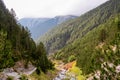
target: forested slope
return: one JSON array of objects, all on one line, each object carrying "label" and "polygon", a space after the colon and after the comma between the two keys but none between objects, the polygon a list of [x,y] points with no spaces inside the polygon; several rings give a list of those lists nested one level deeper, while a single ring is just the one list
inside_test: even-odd
[{"label": "forested slope", "polygon": [[[120,55],[116,55],[118,54],[117,53],[119,54],[119,40],[120,42],[119,37],[119,33],[120,33],[119,29],[120,25],[119,26],[120,22],[120,19],[117,17],[120,17],[120,16],[116,15],[117,16],[113,16],[105,23],[100,25],[96,28],[95,28],[91,31],[90,31],[82,38],[76,40],[72,43],[66,46],[62,49],[57,52],[54,56],[55,59],[61,59],[66,62],[70,61],[72,59],[76,59],[77,61],[78,66],[82,69],[84,73],[89,73],[93,71],[98,69],[101,63],[104,63],[104,60],[109,62],[112,63],[111,61],[108,61],[112,59],[112,61],[115,62],[114,60],[118,59],[118,62],[116,62],[117,65],[120,64],[119,60]],[[115,52],[114,54],[113,47],[115,48],[116,45],[117,46],[115,50]],[[102,61],[100,60],[103,59]],[[110,57],[111,59],[109,59]]]},{"label": "forested slope", "polygon": [[80,16],[79,18],[65,22],[62,24],[61,24],[54,28],[43,36],[37,41],[37,43],[42,42],[44,43],[46,48],[49,53],[54,52],[57,50],[61,49],[62,48],[68,44],[72,43],[75,40],[79,38],[81,38],[85,35],[90,31],[96,27],[97,27],[101,24],[106,22],[106,20],[108,20],[110,16],[116,14],[120,12],[120,1],[118,0],[110,0],[96,8]]},{"label": "forested slope", "polygon": [[15,17],[15,13],[13,9],[10,10],[12,11],[7,10],[7,9],[2,0],[0,0],[0,71],[6,68],[13,67],[17,61],[23,61],[25,67],[27,68],[28,64],[31,63],[35,66],[37,67],[37,71],[39,74],[41,69],[44,72],[48,71],[47,70],[52,68],[52,63],[47,59],[46,52],[44,48],[44,46],[41,42],[37,47],[36,45],[32,38],[31,37],[28,29],[23,27],[19,24],[18,23]]},{"label": "forested slope", "polygon": [[[77,60],[77,66],[82,69],[83,73],[87,75],[88,74],[90,74],[94,76],[93,73],[96,73],[96,75],[98,70],[100,73],[100,74],[99,78],[102,80],[108,80],[106,79],[115,80],[120,79],[119,77],[119,73],[116,69],[118,65],[119,67],[120,61],[120,37],[120,0],[109,0],[109,1],[85,14],[76,19],[66,22],[58,26],[51,31],[46,34],[41,40],[42,41],[43,41],[47,48],[48,52],[55,52],[55,50],[59,50],[53,55],[53,59],[57,59],[62,60],[65,62],[68,62],[73,60]],[[110,67],[110,65],[111,64],[114,66]]]}]

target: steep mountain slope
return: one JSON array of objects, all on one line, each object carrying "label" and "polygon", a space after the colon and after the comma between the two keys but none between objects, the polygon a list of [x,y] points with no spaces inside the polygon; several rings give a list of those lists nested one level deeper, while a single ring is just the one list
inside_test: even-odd
[{"label": "steep mountain slope", "polygon": [[[3,0],[0,0],[0,79],[2,79],[3,80],[4,76],[6,76],[5,79],[6,80],[7,80],[6,77],[9,77],[5,75],[3,74],[7,74],[2,71],[7,68],[11,68],[15,67],[15,64],[19,67],[20,69],[23,64],[23,67],[28,68],[29,64],[32,65],[33,65],[38,69],[36,70],[38,74],[42,71],[43,72],[47,72],[48,69],[52,69],[53,65],[47,57],[45,49],[43,44],[41,42],[40,44],[36,46],[35,42],[33,40],[30,35],[29,31],[25,28],[18,24],[16,19],[14,15],[15,14],[13,10],[11,11],[8,10],[5,6],[3,2]],[[18,71],[14,68],[12,71],[12,72],[16,72]],[[2,76],[1,77],[1,72],[3,72]],[[7,70],[7,71],[9,74],[9,70]],[[16,74],[14,76],[18,74],[14,73]],[[18,62],[18,64],[17,63],[15,62]],[[11,70],[10,72],[11,74]]]},{"label": "steep mountain slope", "polygon": [[[0,65],[1,63],[0,68],[0,70],[4,68],[10,67],[14,65],[16,61],[23,59],[25,58],[22,56],[27,55],[28,55],[32,52],[30,50],[28,51],[28,46],[29,44],[29,49],[35,45],[34,41],[31,39],[29,34],[26,29],[17,24],[17,22],[15,18],[14,17],[14,13],[8,11],[5,6],[2,0],[0,0]],[[31,52],[28,54],[29,53],[24,54],[23,50],[24,51]]]},{"label": "steep mountain slope", "polygon": [[[53,59],[58,59],[62,60],[66,62],[77,59],[77,66],[80,67],[84,74],[90,74],[90,80],[119,80],[120,79],[119,74],[120,76],[120,0],[111,0],[93,10],[81,16],[80,18],[72,20],[66,23],[64,23],[55,28],[47,34],[46,35],[42,40],[43,40],[47,41],[43,43],[47,43],[46,45],[48,50],[50,51],[60,49],[60,50],[56,52],[53,56]],[[89,17],[83,16],[87,14],[89,15]],[[81,25],[85,22],[87,23],[83,25],[83,27]],[[85,18],[84,20],[82,16],[86,17],[86,19]],[[96,14],[95,16],[91,18],[94,14]],[[80,20],[82,19],[85,21]],[[97,25],[94,24],[97,23]],[[87,19],[88,21],[86,22]],[[83,29],[81,30],[82,27]],[[101,13],[101,17],[100,15]],[[85,30],[85,34],[84,32]],[[52,50],[51,48],[52,46]]]},{"label": "steep mountain slope", "polygon": [[76,19],[71,20],[61,24],[54,28],[39,39],[38,39],[37,43],[41,42],[42,41],[45,45],[46,47],[48,52],[51,53],[62,48],[68,44],[69,44],[76,40],[77,39],[84,37],[84,35],[85,35],[90,31],[95,28],[99,25],[106,22],[106,20],[108,20],[110,16],[111,16],[120,12],[120,1],[118,0],[110,0],[96,8],[84,14],[78,18]]},{"label": "steep mountain slope", "polygon": [[[77,64],[81,69],[82,67],[82,71],[86,74],[88,74],[95,71],[96,70],[101,70],[101,69],[100,65],[105,62],[114,63],[117,67],[120,63],[119,61],[120,59],[119,50],[120,40],[119,36],[120,32],[120,13],[119,15],[111,16],[106,22],[102,24],[90,31],[83,37],[75,40],[73,43],[69,44],[57,52],[54,56],[55,59],[60,59],[66,62],[70,60],[72,55],[73,56],[77,59]],[[116,46],[118,47],[115,47]]]},{"label": "steep mountain slope", "polygon": [[68,15],[66,16],[57,16],[53,18],[24,18],[19,20],[19,21],[23,26],[27,26],[31,33],[32,37],[32,38],[36,39],[47,32],[47,31],[51,29],[55,26],[61,23],[70,19],[73,19],[77,17],[78,16]]}]

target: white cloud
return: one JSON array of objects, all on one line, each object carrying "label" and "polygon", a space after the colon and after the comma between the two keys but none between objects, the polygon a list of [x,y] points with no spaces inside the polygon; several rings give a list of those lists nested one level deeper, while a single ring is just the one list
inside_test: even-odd
[{"label": "white cloud", "polygon": [[16,13],[19,18],[26,17],[53,17],[57,15],[67,15],[71,14],[75,15],[79,15],[93,8],[94,8],[99,5],[105,2],[106,1],[108,0],[4,0],[5,4],[6,4],[7,8],[11,9],[12,8],[14,9]]}]

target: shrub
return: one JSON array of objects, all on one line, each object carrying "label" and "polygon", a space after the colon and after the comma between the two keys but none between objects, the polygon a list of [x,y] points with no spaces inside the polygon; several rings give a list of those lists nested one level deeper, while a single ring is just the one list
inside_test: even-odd
[{"label": "shrub", "polygon": [[12,76],[8,76],[7,80],[13,80],[13,77]]},{"label": "shrub", "polygon": [[27,76],[23,75],[21,75],[20,80],[28,80]]},{"label": "shrub", "polygon": [[76,59],[74,55],[72,55],[68,58],[68,62],[71,62],[75,60]]}]

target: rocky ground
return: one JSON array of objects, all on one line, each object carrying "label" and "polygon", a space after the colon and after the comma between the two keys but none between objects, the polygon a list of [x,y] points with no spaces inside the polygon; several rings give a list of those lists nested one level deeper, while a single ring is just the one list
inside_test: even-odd
[{"label": "rocky ground", "polygon": [[22,62],[17,62],[15,66],[11,68],[7,68],[3,70],[4,71],[0,73],[0,80],[5,80],[9,77],[11,77],[15,80],[20,80],[18,79],[22,76],[20,75],[29,75],[33,73],[36,69],[33,65],[29,64],[28,67],[29,68],[25,68],[21,63]]},{"label": "rocky ground", "polygon": [[66,79],[73,80],[77,80],[75,76],[75,74],[69,72],[69,68],[70,70],[75,62],[74,60],[73,62],[72,62],[65,64],[61,62],[59,65],[57,63],[56,69],[59,69],[59,73],[57,75],[53,80],[62,80]]}]

